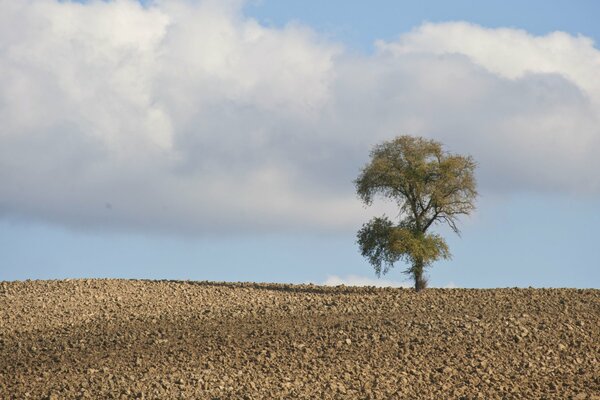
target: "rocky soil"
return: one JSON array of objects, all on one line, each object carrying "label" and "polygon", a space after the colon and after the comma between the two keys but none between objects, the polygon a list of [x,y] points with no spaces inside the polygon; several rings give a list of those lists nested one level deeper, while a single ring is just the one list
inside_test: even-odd
[{"label": "rocky soil", "polygon": [[319,399],[600,399],[600,290],[548,289],[500,289],[496,290],[432,289],[417,294],[413,290],[264,284],[229,284],[196,282],[103,280],[0,282],[0,399],[15,399]]}]

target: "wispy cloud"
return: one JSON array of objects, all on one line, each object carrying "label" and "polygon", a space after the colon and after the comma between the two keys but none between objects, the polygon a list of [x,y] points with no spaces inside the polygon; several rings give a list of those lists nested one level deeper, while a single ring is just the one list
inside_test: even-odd
[{"label": "wispy cloud", "polygon": [[0,215],[41,220],[88,229],[111,228],[187,233],[300,230],[354,230],[367,213],[356,200],[351,183],[375,143],[405,132],[440,139],[453,151],[470,153],[480,162],[479,179],[483,190],[510,193],[525,191],[600,194],[600,122],[600,53],[590,39],[558,32],[539,37],[517,29],[490,29],[462,22],[423,25],[391,42],[379,42],[376,54],[359,56],[346,52],[342,44],[329,42],[307,27],[294,24],[281,28],[266,27],[242,14],[239,2],[161,2],[145,7],[133,0],[113,2],[0,2],[0,158]]}]

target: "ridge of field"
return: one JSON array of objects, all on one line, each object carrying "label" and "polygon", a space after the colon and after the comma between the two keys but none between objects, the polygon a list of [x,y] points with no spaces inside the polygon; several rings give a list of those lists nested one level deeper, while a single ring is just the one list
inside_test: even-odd
[{"label": "ridge of field", "polygon": [[600,289],[429,289],[418,294],[413,289],[247,283],[89,279],[70,280],[0,282],[0,398],[5,399],[295,399],[477,399],[600,399]]}]

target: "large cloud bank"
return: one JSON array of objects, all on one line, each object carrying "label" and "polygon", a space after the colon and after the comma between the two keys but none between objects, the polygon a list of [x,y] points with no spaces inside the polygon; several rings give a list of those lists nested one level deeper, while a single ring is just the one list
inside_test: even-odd
[{"label": "large cloud bank", "polygon": [[193,233],[289,230],[333,230],[354,228],[365,216],[350,183],[366,160],[371,145],[404,132],[443,140],[451,151],[471,154],[478,160],[481,191],[511,194],[526,191],[600,195],[600,53],[590,39],[559,32],[537,37],[515,29],[490,29],[462,22],[425,24],[391,42],[378,42],[375,54],[360,56],[346,50],[342,45],[328,42],[307,27],[292,24],[282,29],[266,27],[244,16],[238,3],[171,1],[145,6],[133,1],[75,3],[50,1],[0,1],[0,216],[46,221],[81,228],[115,228]]}]

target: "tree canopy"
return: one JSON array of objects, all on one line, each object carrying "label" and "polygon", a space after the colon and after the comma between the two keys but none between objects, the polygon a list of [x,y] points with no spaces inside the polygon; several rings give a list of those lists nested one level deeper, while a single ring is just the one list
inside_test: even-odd
[{"label": "tree canopy", "polygon": [[395,201],[399,207],[399,220],[396,224],[384,216],[374,218],[362,226],[357,235],[362,255],[367,258],[374,268],[377,275],[386,274],[397,261],[403,261],[411,265],[405,272],[413,275],[416,290],[420,290],[426,287],[426,281],[423,276],[424,268],[440,258],[446,259],[451,257],[446,241],[438,234],[427,233],[429,228],[438,223],[447,224],[455,233],[460,234],[457,224],[457,216],[470,214],[475,208],[475,201],[477,194],[474,173],[476,164],[472,157],[453,154],[445,151],[441,143],[433,140],[404,135],[375,146],[370,154],[371,160],[362,170],[355,182],[358,196],[367,205],[371,205],[374,199],[378,195]]}]

